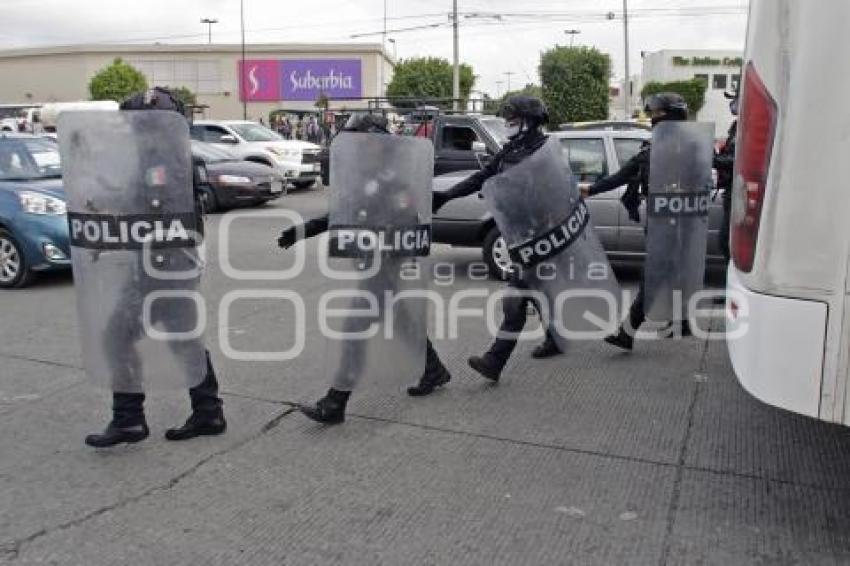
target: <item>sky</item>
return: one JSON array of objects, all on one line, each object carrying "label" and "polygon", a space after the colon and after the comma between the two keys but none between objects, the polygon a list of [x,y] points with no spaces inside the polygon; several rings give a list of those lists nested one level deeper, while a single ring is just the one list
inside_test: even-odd
[{"label": "sky", "polygon": [[[573,37],[575,45],[593,46],[611,56],[613,79],[624,76],[623,0],[458,0],[461,62],[471,64],[477,77],[475,89],[497,96],[507,90],[538,82],[537,68],[541,53],[557,44],[568,45],[571,39],[564,31],[572,28],[581,32]],[[202,17],[220,20],[213,27],[213,43],[238,43],[240,39],[240,0],[0,0],[0,49],[87,43],[206,43],[208,26],[199,22]],[[388,37],[396,43],[387,42],[387,53],[403,58],[425,56],[452,57],[451,0],[244,0],[246,42],[276,42],[367,42],[380,43],[386,5]],[[640,73],[641,52],[665,49],[744,49],[747,0],[628,0],[631,74]],[[351,35],[374,34],[352,39]]]}]

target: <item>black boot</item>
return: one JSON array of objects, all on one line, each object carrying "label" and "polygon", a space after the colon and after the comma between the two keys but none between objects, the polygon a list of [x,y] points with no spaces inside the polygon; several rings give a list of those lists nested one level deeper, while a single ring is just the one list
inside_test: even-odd
[{"label": "black boot", "polygon": [[427,340],[426,355],[426,366],[423,374],[419,382],[416,386],[410,387],[406,390],[410,396],[425,396],[431,394],[436,388],[444,385],[450,381],[451,375],[442,363],[430,340]]},{"label": "black boot", "polygon": [[407,391],[410,396],[425,396],[431,394],[435,389],[444,385],[450,381],[451,376],[447,369],[442,366],[436,371],[430,373],[427,369],[416,386],[409,387]]},{"label": "black boot", "polygon": [[226,431],[227,425],[222,409],[220,407],[207,411],[198,410],[193,412],[182,427],[168,429],[165,434],[166,439],[172,441],[178,441],[191,439],[200,436],[212,436],[221,434]]},{"label": "black boot", "polygon": [[315,421],[326,424],[338,424],[344,422],[346,405],[351,393],[347,391],[339,391],[331,388],[325,397],[321,398],[314,406],[301,406],[300,409],[303,414]]},{"label": "black boot", "polygon": [[135,443],[143,440],[149,436],[149,432],[144,413],[144,405],[145,397],[144,393],[135,393],[113,392],[112,415],[111,421],[102,433],[88,435],[85,439],[85,443],[90,446],[100,448],[113,446],[123,443]]},{"label": "black boot", "polygon": [[634,338],[625,328],[621,326],[617,334],[607,336],[603,339],[607,343],[629,351],[633,349]]},{"label": "black boot", "polygon": [[535,348],[532,353],[532,357],[536,359],[543,359],[556,356],[562,353],[556,342],[551,337],[549,333],[547,332],[544,342]]},{"label": "black boot", "polygon": [[468,359],[468,363],[474,370],[486,378],[498,383],[504,365],[491,354],[489,352],[481,356],[474,356]]},{"label": "black boot", "polygon": [[88,435],[85,439],[85,443],[89,446],[99,448],[111,447],[123,443],[134,443],[139,442],[145,439],[149,436],[149,429],[145,421],[127,426],[118,426],[113,419],[102,433]]}]

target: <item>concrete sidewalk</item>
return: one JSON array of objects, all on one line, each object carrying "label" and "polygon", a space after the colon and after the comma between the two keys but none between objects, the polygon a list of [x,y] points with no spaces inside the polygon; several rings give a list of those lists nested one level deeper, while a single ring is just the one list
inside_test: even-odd
[{"label": "concrete sidewalk", "polygon": [[[189,404],[185,394],[150,396],[147,406],[153,437],[142,443],[101,452],[82,444],[84,435],[102,426],[108,415],[109,397],[89,387],[81,371],[71,282],[57,277],[32,289],[0,298],[0,564],[262,565],[651,564],[850,564],[850,431],[779,411],[753,400],[737,385],[722,341],[639,341],[633,354],[623,354],[600,342],[577,342],[564,357],[541,361],[529,359],[534,342],[521,344],[497,387],[484,381],[466,366],[466,356],[480,352],[490,340],[479,320],[463,320],[460,340],[434,342],[454,378],[447,388],[426,399],[411,399],[404,394],[405,378],[393,384],[366,382],[351,401],[349,419],[343,426],[324,428],[296,413],[294,403],[317,398],[326,389],[322,344],[310,327],[305,354],[289,364],[229,361],[222,356],[212,332],[210,342],[222,383],[230,428],[225,436],[175,444],[162,440],[163,430],[184,420]],[[286,343],[291,337],[283,314],[267,306],[247,304],[232,317],[227,332],[244,344]],[[209,278],[211,321],[216,324],[214,304],[232,285],[214,268]],[[440,248],[436,255],[463,264],[475,253]],[[309,274],[292,284],[309,295],[321,283]],[[263,232],[239,238],[247,250],[267,235]],[[272,261],[274,252],[265,250],[242,259]]]}]

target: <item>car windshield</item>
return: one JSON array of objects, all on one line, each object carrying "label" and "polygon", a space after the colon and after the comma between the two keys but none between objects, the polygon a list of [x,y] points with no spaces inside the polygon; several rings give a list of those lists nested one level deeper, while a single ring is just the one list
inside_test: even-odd
[{"label": "car windshield", "polygon": [[249,142],[261,142],[278,141],[283,139],[280,135],[266,127],[255,123],[237,123],[229,125],[240,137]]},{"label": "car windshield", "polygon": [[236,157],[230,152],[223,148],[220,148],[209,144],[192,141],[192,153],[207,163],[216,163],[236,160]]},{"label": "car windshield", "polygon": [[61,177],[61,167],[59,151],[55,143],[44,140],[31,138],[0,138],[0,180],[25,180]]},{"label": "car windshield", "polygon": [[508,135],[505,126],[505,121],[501,118],[493,117],[480,120],[487,131],[501,146],[508,142]]}]

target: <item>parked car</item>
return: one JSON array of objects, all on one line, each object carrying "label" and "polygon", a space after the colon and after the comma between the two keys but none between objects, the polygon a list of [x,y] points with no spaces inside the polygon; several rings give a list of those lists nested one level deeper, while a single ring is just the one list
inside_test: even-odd
[{"label": "parked car", "polygon": [[[409,115],[402,129],[405,135],[430,138],[434,144],[434,175],[441,175],[457,171],[466,171],[478,168],[501,149],[502,145],[507,142],[504,119],[496,116],[479,114],[442,114],[438,108],[424,107]],[[322,152],[322,177],[325,184],[329,184],[329,153],[327,149]]]},{"label": "parked car", "polygon": [[320,174],[319,153],[320,149],[318,145],[298,140],[286,140],[276,132],[260,124],[250,121],[228,120],[219,121],[205,120],[196,120],[189,129],[193,139],[226,148],[241,159],[261,163],[271,167],[284,179],[297,188],[307,188],[313,185]]},{"label": "parked car", "polygon": [[70,252],[66,212],[66,201],[61,179],[61,168],[58,149],[55,143],[25,134],[0,133],[0,288],[19,288],[30,284],[37,273],[52,270],[66,270],[70,268]]},{"label": "parked car", "polygon": [[[848,44],[847,23],[850,19],[850,4],[845,0],[802,2],[798,0],[752,0],[750,8],[744,60],[731,219],[731,261],[727,277],[728,295],[726,313],[727,342],[731,363],[743,388],[765,403],[817,419],[850,426],[850,255],[850,230],[847,223],[850,169],[850,114],[844,97],[850,86],[850,58],[825,58],[829,48],[844,51]],[[816,428],[818,436],[833,434],[826,428]]]},{"label": "parked car", "polygon": [[566,131],[579,130],[583,131],[592,130],[628,130],[641,129],[647,131],[651,131],[651,126],[648,121],[644,122],[635,120],[630,120],[626,121],[602,121],[576,122],[560,124],[559,131]]},{"label": "parked car", "polygon": [[[477,193],[467,197],[449,202],[433,218],[433,241],[463,247],[482,247],[483,259],[494,277],[504,279],[511,264],[507,248],[482,198]],[[651,133],[642,128],[628,130],[581,130],[549,133],[559,140],[572,171],[580,184],[590,184],[603,177],[615,172],[639,150],[643,142],[651,138]],[[615,190],[591,197],[587,200],[594,226],[609,257],[614,260],[643,259],[645,246],[643,223],[633,223],[619,200],[627,187],[623,186]],[[711,264],[723,262],[717,237],[722,217],[721,195],[715,195],[710,211],[708,253]],[[434,191],[444,191],[475,172],[468,170],[435,177]],[[641,205],[641,217],[645,220],[645,205]]]},{"label": "parked car", "polygon": [[206,212],[214,212],[242,206],[256,206],[278,198],[284,193],[284,181],[272,167],[261,163],[242,160],[229,151],[211,144],[192,140],[191,144],[193,161],[195,165],[195,173],[194,178],[196,194],[200,195]]}]

